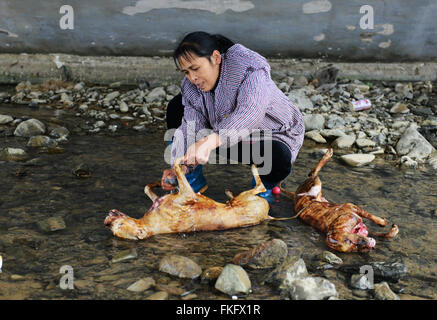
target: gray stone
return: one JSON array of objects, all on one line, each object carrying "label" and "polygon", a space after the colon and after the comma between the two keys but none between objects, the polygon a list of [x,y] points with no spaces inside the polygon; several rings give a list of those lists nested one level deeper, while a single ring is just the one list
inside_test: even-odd
[{"label": "gray stone", "polygon": [[166,94],[166,93],[163,87],[156,87],[158,88],[154,88],[146,97],[146,102],[150,103],[153,102],[161,102],[165,100]]},{"label": "gray stone", "polygon": [[116,98],[120,95],[120,92],[116,91],[112,92],[107,95],[106,96],[103,100],[103,102],[108,103],[115,99]]},{"label": "gray stone", "polygon": [[234,264],[243,266],[246,265],[251,268],[257,269],[261,269],[270,268],[282,263],[287,256],[288,252],[287,246],[285,242],[279,239],[274,239],[267,241],[260,244],[247,251],[238,254],[233,258],[232,263]]},{"label": "gray stone", "polygon": [[111,261],[112,263],[116,263],[120,262],[137,258],[138,255],[136,249],[134,248],[132,249],[122,250],[114,255]]},{"label": "gray stone", "polygon": [[351,134],[353,135],[347,135],[339,137],[333,142],[333,146],[341,149],[350,148],[354,143],[356,139],[355,140],[355,135]]},{"label": "gray stone", "polygon": [[15,130],[14,133],[15,136],[25,137],[29,137],[37,135],[40,135],[45,133],[46,129],[45,125],[40,121],[36,119],[30,119],[20,123]]},{"label": "gray stone", "polygon": [[68,129],[64,127],[56,127],[58,128],[54,128],[50,133],[50,136],[57,138],[68,137],[70,133]]},{"label": "gray stone", "polygon": [[28,141],[27,146],[30,147],[49,147],[53,148],[57,146],[58,144],[56,141],[47,136],[39,135],[37,136],[32,136]]},{"label": "gray stone", "polygon": [[296,89],[298,90],[293,90],[289,93],[288,97],[293,104],[298,107],[301,111],[308,110],[313,110],[314,106],[312,102],[308,97],[305,92],[307,92],[303,89]]},{"label": "gray stone", "polygon": [[192,279],[196,278],[200,276],[202,272],[202,270],[200,266],[190,259],[186,257],[178,255],[169,255],[161,259],[159,263],[159,271],[165,272],[178,277],[183,278],[188,278]]},{"label": "gray stone", "polygon": [[355,274],[351,276],[351,285],[354,289],[355,288],[362,290],[373,289],[373,285],[370,283],[368,277],[364,274]]},{"label": "gray stone", "polygon": [[155,281],[153,278],[149,277],[138,280],[127,288],[128,291],[137,292],[141,292],[146,290],[155,285]]},{"label": "gray stone", "polygon": [[410,111],[408,107],[408,104],[399,102],[398,102],[390,109],[390,113],[408,113]]},{"label": "gray stone", "polygon": [[119,105],[119,108],[120,112],[125,113],[129,111],[129,108],[127,104],[123,101],[121,101]]},{"label": "gray stone", "polygon": [[346,135],[342,130],[338,129],[324,129],[320,131],[320,134],[324,137],[329,139],[339,137]]},{"label": "gray stone", "polygon": [[240,266],[232,264],[227,264],[218,278],[215,284],[215,288],[220,291],[231,296],[234,295],[244,294],[248,294],[251,288],[251,282],[245,270]]},{"label": "gray stone", "polygon": [[6,147],[0,153],[0,160],[11,161],[20,161],[25,160],[28,158],[28,154],[22,149],[18,148],[14,148]]},{"label": "gray stone", "polygon": [[399,296],[398,296],[392,291],[387,282],[383,282],[381,283],[375,284],[374,293],[376,301],[377,300],[400,300]]},{"label": "gray stone", "polygon": [[168,293],[164,291],[159,291],[147,297],[146,300],[167,300],[168,298]]},{"label": "gray stone", "polygon": [[351,166],[356,167],[363,166],[370,163],[371,162],[375,159],[375,155],[371,154],[347,154],[349,155],[345,155],[341,156],[341,159],[347,164]]},{"label": "gray stone", "polygon": [[326,298],[339,296],[338,295],[334,284],[327,280],[323,278],[317,277],[308,277],[304,278],[295,280],[290,290],[290,295],[293,300],[321,300]]},{"label": "gray stone", "polygon": [[372,147],[376,146],[376,143],[370,139],[360,138],[361,139],[356,139],[355,143],[359,148]]},{"label": "gray stone", "polygon": [[328,129],[332,129],[339,128],[339,129],[344,128],[345,122],[343,118],[339,116],[334,114],[335,115],[330,115],[327,121],[326,126]]},{"label": "gray stone", "polygon": [[325,261],[333,265],[339,265],[343,264],[343,263],[342,259],[331,252],[327,251],[324,251],[321,255],[321,260]]},{"label": "gray stone", "polygon": [[316,130],[313,130],[305,133],[305,137],[306,137],[318,143],[327,143],[326,139]]},{"label": "gray stone", "polygon": [[404,132],[398,142],[396,146],[396,150],[399,155],[406,155],[413,159],[422,161],[429,156],[433,152],[437,150],[417,131],[417,125],[411,124]]},{"label": "gray stone", "polygon": [[0,115],[0,125],[3,124],[7,124],[13,121],[14,120],[13,117],[12,117],[8,115]]},{"label": "gray stone", "polygon": [[175,96],[180,93],[180,89],[179,86],[175,85],[170,85],[166,87],[166,89],[167,93],[173,96]]},{"label": "gray stone", "polygon": [[52,232],[62,230],[66,228],[66,225],[64,221],[61,217],[52,217],[47,219],[37,222],[38,226],[42,231],[47,232]]},{"label": "gray stone", "polygon": [[325,119],[323,115],[319,114],[313,114],[309,115],[303,115],[305,127],[305,131],[320,130],[324,128]]}]

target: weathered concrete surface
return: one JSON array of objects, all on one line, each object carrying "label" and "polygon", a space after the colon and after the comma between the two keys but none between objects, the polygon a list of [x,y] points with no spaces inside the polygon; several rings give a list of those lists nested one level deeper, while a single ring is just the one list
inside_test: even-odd
[{"label": "weathered concrete surface", "polygon": [[[59,54],[0,54],[0,83],[7,84],[13,84],[28,80],[32,83],[39,83],[51,79],[66,79],[76,81],[84,81],[99,84],[107,84],[120,81],[124,84],[137,84],[144,80],[149,82],[152,87],[156,84],[161,84],[177,83],[182,80],[183,74],[176,70],[173,59],[165,57],[143,57],[83,56]],[[435,81],[437,77],[437,62],[387,63],[330,63],[316,59],[269,59],[272,69],[272,78],[300,74],[307,76],[312,75],[318,70],[330,64],[339,69],[338,77],[343,78],[366,80],[420,81],[428,80]]]},{"label": "weathered concrete surface", "polygon": [[[271,0],[104,0],[85,1],[73,0],[68,1],[60,0],[42,1],[20,0],[1,0],[0,5],[0,53],[59,53],[92,56],[139,56],[170,55],[176,44],[186,33],[198,30],[223,34],[265,56],[281,58],[329,58],[338,61],[434,61],[437,57],[437,43],[435,33],[437,26],[437,2],[433,0],[417,0],[413,1],[397,0],[347,0]],[[69,5],[70,9],[63,11],[64,5]]]}]

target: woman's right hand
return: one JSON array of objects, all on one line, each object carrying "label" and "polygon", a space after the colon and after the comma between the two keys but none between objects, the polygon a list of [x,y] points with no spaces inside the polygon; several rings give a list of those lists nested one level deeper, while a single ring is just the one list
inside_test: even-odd
[{"label": "woman's right hand", "polygon": [[165,169],[163,172],[163,174],[161,180],[161,186],[163,190],[168,190],[166,191],[173,190],[177,187],[177,185],[173,185],[167,182],[166,180],[172,180],[176,179],[176,175],[174,169],[172,168],[170,169]]}]

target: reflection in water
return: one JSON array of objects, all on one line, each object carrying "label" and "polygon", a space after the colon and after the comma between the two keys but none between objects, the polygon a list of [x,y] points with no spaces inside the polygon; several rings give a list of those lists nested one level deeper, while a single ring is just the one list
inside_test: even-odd
[{"label": "reflection in water", "polygon": [[[136,218],[141,217],[152,204],[143,191],[144,185],[160,179],[162,172],[167,166],[163,160],[165,145],[162,132],[140,134],[126,131],[124,135],[71,136],[64,146],[67,151],[61,154],[49,154],[31,150],[31,156],[38,159],[30,165],[13,162],[2,162],[0,166],[0,253],[3,257],[3,271],[0,275],[0,298],[7,299],[61,299],[66,298],[89,299],[141,299],[153,292],[153,288],[138,295],[125,289],[137,280],[150,276],[161,284],[178,282],[179,287],[193,291],[199,299],[216,299],[229,298],[209,285],[194,281],[175,278],[158,271],[158,262],[167,253],[179,254],[193,259],[204,269],[214,266],[223,266],[231,261],[234,255],[272,238],[280,238],[291,248],[302,248],[305,263],[325,250],[325,236],[298,220],[265,222],[257,226],[231,230],[185,234],[159,235],[143,241],[129,241],[117,239],[103,226],[103,220],[110,209],[115,208]],[[335,156],[320,172],[325,198],[335,202],[353,202],[376,215],[387,219],[389,224],[398,223],[400,230],[398,237],[392,240],[377,239],[376,251],[359,254],[338,254],[346,264],[366,264],[376,261],[402,261],[408,268],[408,275],[392,288],[402,293],[435,299],[436,267],[436,205],[437,186],[435,175],[420,171],[403,171],[381,160],[365,168],[352,168],[344,166]],[[239,165],[211,165],[204,166],[204,173],[210,187],[205,194],[217,201],[227,201],[224,191],[227,187],[236,193],[250,188],[252,178],[249,166]],[[313,153],[311,146],[305,144],[295,164],[293,173],[286,181],[286,189],[294,191],[321,157]],[[278,299],[280,294],[274,288],[261,284],[266,271],[247,270],[252,282],[252,292],[247,299]],[[329,274],[342,298],[355,299],[346,276],[337,271]],[[63,290],[59,287],[60,269],[64,265],[70,265],[74,268],[75,290]],[[280,201],[272,205],[270,216],[286,217],[294,214],[291,201],[281,196]],[[50,217],[62,218],[66,225],[65,229],[53,232],[43,232],[37,223]],[[136,248],[138,257],[121,263],[111,263],[112,257],[124,250]],[[12,137],[1,137],[0,148],[24,146],[27,139]],[[77,178],[71,171],[84,162],[92,173],[90,178]],[[367,220],[368,229],[380,231],[380,227]],[[170,295],[169,299],[179,299],[178,295]],[[22,174],[15,174],[19,168]]]}]

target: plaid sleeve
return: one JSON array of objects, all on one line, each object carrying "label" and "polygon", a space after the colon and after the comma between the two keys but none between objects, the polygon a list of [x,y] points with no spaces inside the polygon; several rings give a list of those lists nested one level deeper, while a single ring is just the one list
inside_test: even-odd
[{"label": "plaid sleeve", "polygon": [[267,83],[267,74],[265,70],[259,69],[260,70],[249,71],[246,77],[239,87],[235,111],[225,118],[214,128],[214,132],[219,135],[222,145],[227,148],[239,142],[250,135],[250,131],[259,127],[260,123],[264,119],[268,104],[269,98],[269,91]]},{"label": "plaid sleeve", "polygon": [[204,115],[198,110],[183,96],[182,98],[182,102],[184,106],[184,115],[182,121],[181,126],[175,131],[173,140],[171,154],[171,165],[173,166],[176,159],[184,156],[189,146],[190,146],[198,140],[199,140],[206,135],[206,130],[204,134],[198,131],[205,129],[210,129],[209,123]]}]

